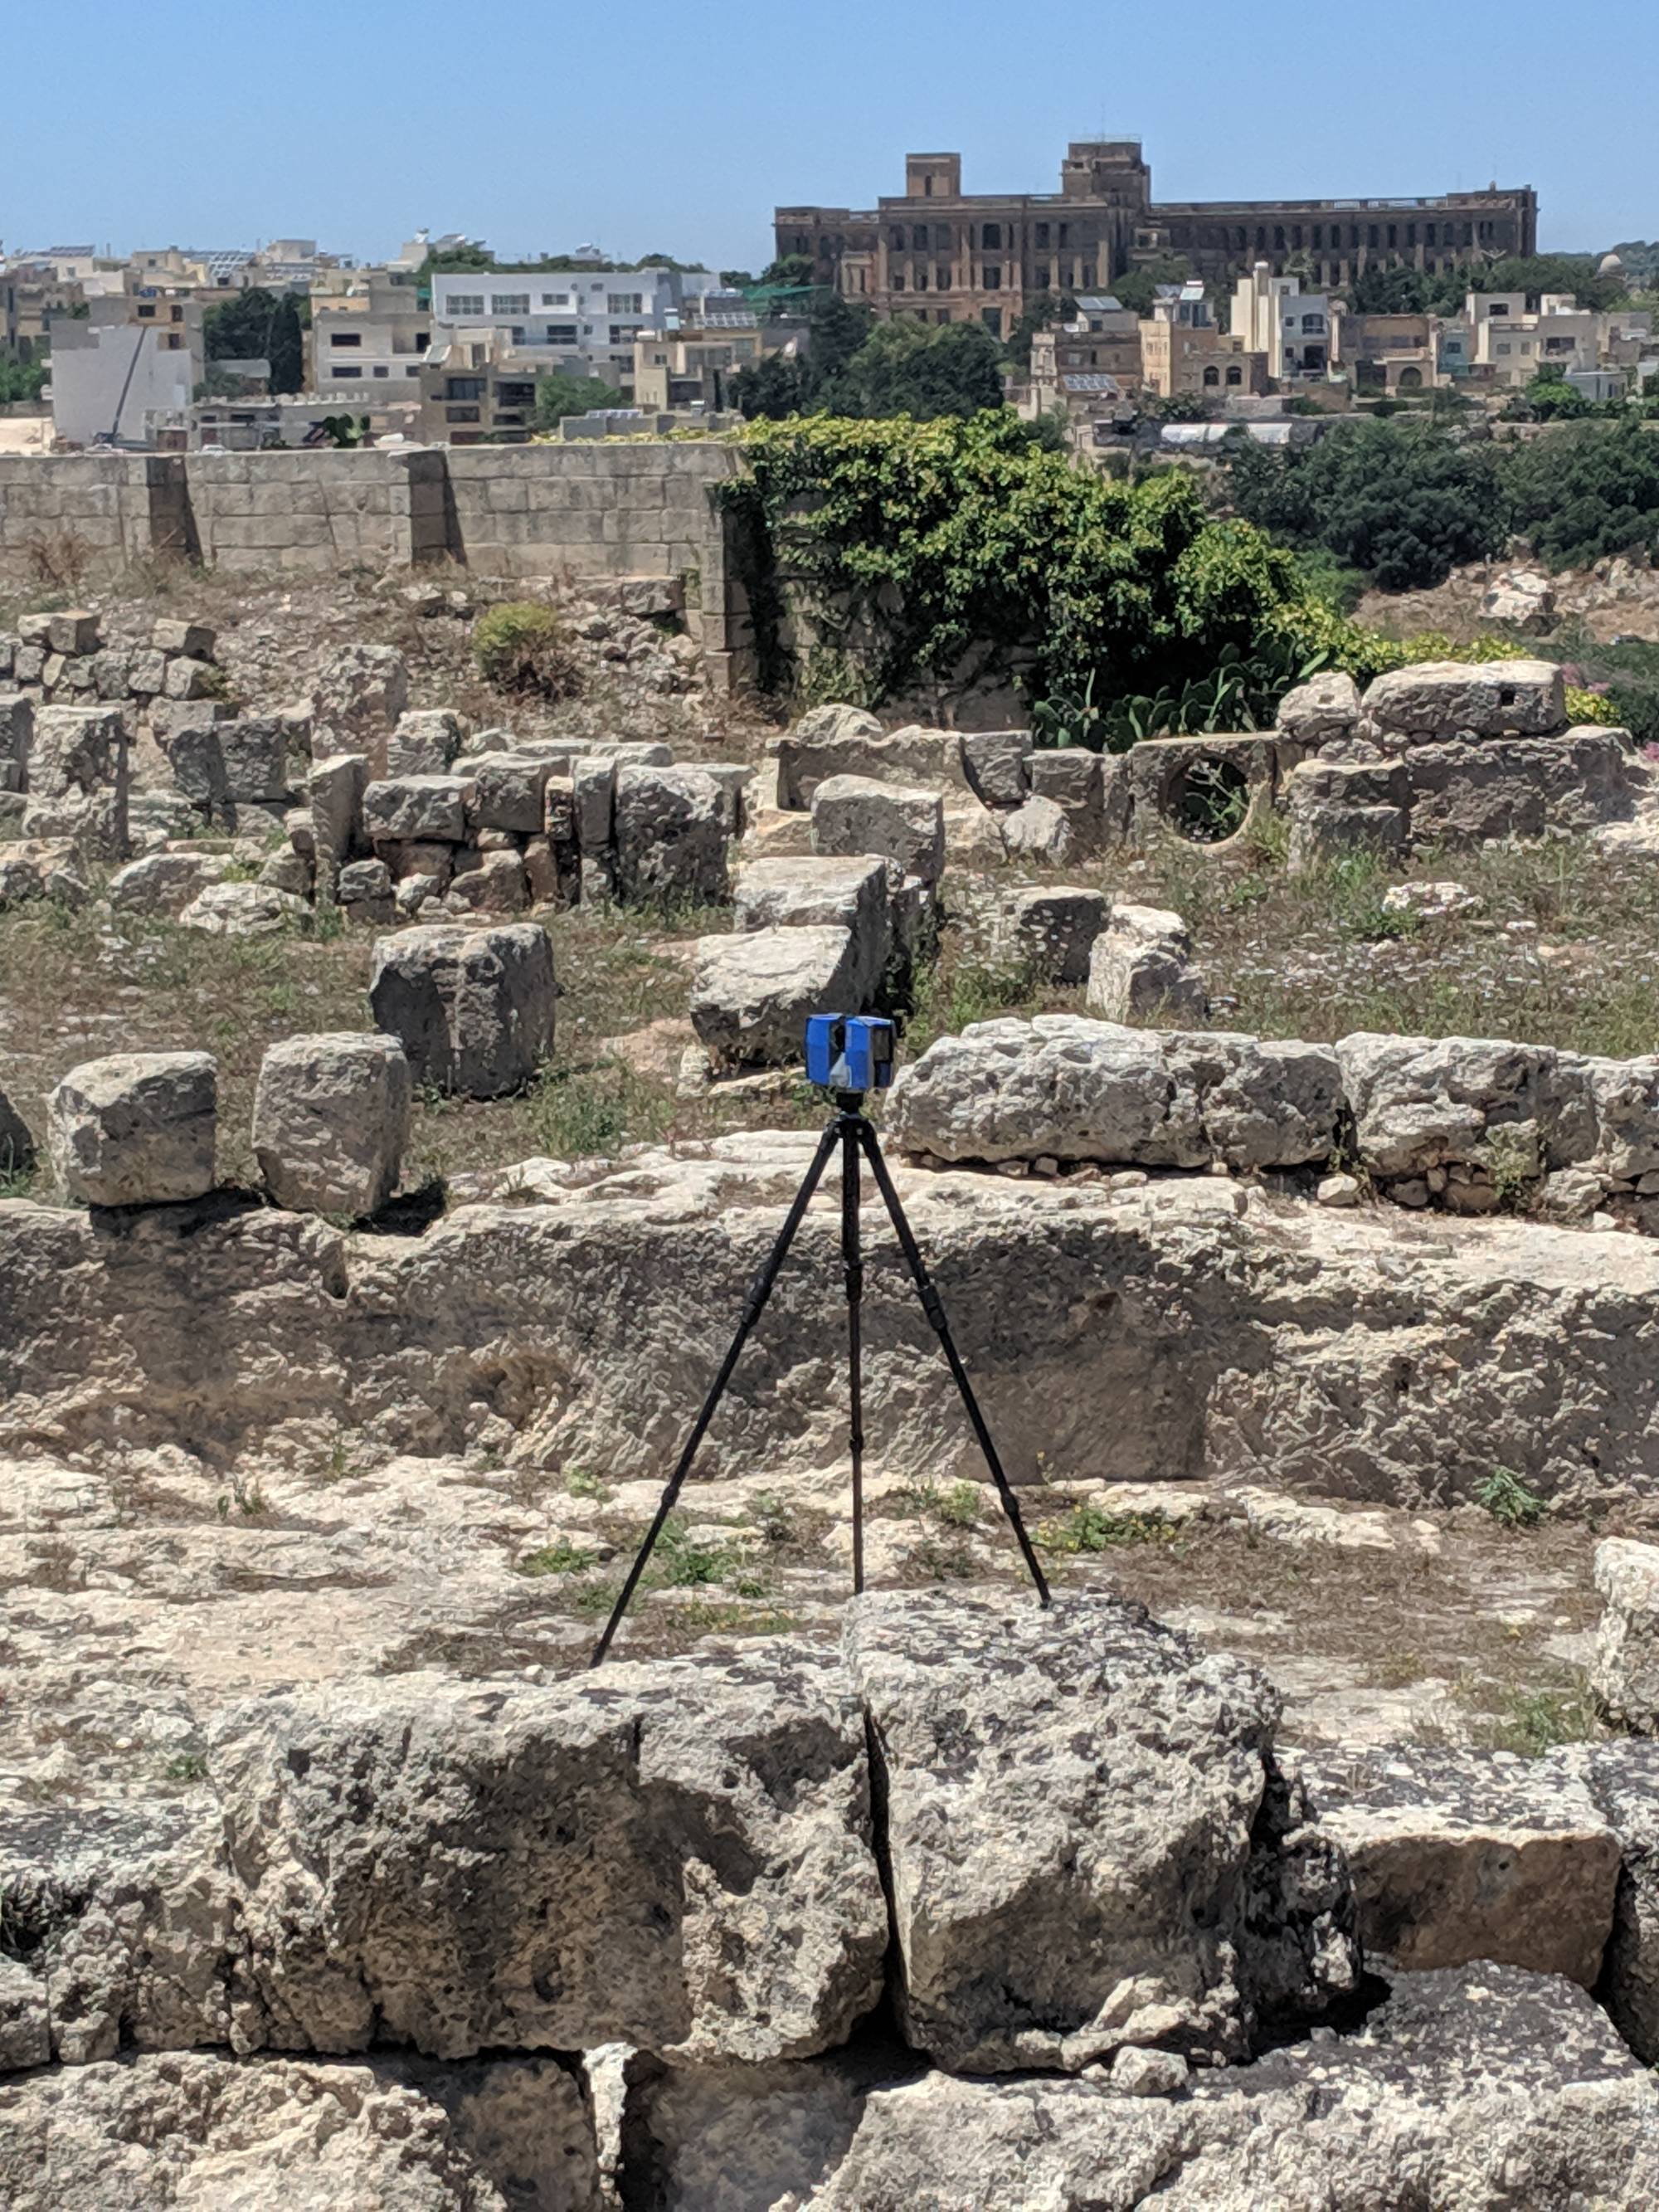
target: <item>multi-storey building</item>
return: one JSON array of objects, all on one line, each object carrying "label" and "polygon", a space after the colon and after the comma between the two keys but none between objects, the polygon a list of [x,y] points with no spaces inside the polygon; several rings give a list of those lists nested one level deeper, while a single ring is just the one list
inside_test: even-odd
[{"label": "multi-storey building", "polygon": [[362,401],[390,399],[403,386],[403,395],[413,398],[431,336],[432,313],[414,271],[375,268],[355,272],[340,289],[313,293],[309,389],[320,395]]},{"label": "multi-storey building", "polygon": [[1248,349],[1243,335],[1221,331],[1212,315],[1201,281],[1193,278],[1182,285],[1159,286],[1151,315],[1139,324],[1144,386],[1163,398],[1192,394],[1214,402],[1244,394],[1262,394],[1268,386],[1267,356],[1264,351]]},{"label": "multi-storey building", "polygon": [[1235,285],[1231,305],[1230,330],[1243,341],[1247,350],[1266,355],[1267,377],[1274,382],[1327,377],[1331,364],[1332,302],[1326,295],[1304,293],[1297,275],[1273,276],[1267,264],[1258,263]]},{"label": "multi-storey building", "polygon": [[471,338],[492,331],[504,332],[510,349],[576,375],[597,378],[621,390],[631,390],[636,338],[667,331],[679,307],[688,280],[668,270],[649,267],[597,272],[499,269],[436,273],[430,281],[434,330],[447,338]]},{"label": "multi-storey building", "polygon": [[1411,266],[1435,272],[1536,252],[1536,196],[1529,186],[1417,198],[1160,204],[1151,200],[1151,173],[1137,140],[1073,143],[1062,164],[1057,194],[963,194],[958,154],[908,155],[903,196],[881,198],[872,210],[805,205],[777,208],[774,217],[777,254],[810,258],[817,281],[871,305],[878,314],[944,321],[976,319],[1004,336],[1032,299],[1049,292],[1103,289],[1127,269],[1179,253],[1206,282],[1229,281],[1261,259],[1277,275],[1292,262],[1319,286],[1340,285],[1366,267]]}]

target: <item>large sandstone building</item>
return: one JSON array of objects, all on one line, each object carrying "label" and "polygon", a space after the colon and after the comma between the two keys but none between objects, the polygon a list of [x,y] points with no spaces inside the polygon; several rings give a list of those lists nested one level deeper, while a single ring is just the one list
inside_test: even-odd
[{"label": "large sandstone building", "polygon": [[872,210],[818,206],[778,207],[775,215],[777,255],[810,255],[819,279],[887,316],[912,315],[929,321],[981,320],[997,336],[1006,335],[1030,298],[1052,290],[1087,291],[1105,287],[1127,270],[1180,253],[1202,278],[1226,281],[1264,259],[1276,273],[1293,261],[1318,286],[1338,286],[1367,266],[1407,266],[1436,272],[1536,252],[1536,194],[1529,186],[1415,198],[1156,203],[1139,141],[1074,142],[1062,164],[1056,194],[963,194],[957,153],[907,155],[904,195],[881,198]]}]

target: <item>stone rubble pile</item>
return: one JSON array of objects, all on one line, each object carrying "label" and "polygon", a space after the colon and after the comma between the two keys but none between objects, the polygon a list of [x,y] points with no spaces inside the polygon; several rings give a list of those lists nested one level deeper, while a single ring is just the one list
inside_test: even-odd
[{"label": "stone rubble pile", "polygon": [[[201,2203],[293,2203],[599,2212],[609,2170],[621,2203],[691,2212],[783,2204],[861,2212],[885,2204],[1254,2212],[1263,2203],[1388,2212],[1406,2172],[1419,2201],[1459,2212],[1575,2201],[1634,2212],[1659,2191],[1659,2088],[1618,2027],[1649,2033],[1650,1988],[1623,1936],[1649,1910],[1646,1868],[1659,1839],[1659,1745],[1603,1745],[1477,1778],[1435,1827],[1404,1790],[1334,1778],[1330,1808],[1274,1747],[1279,1700],[1261,1676],[1111,1597],[933,1592],[855,1599],[836,1650],[785,1638],[548,1682],[407,1674],[246,1696],[180,1723],[189,1750],[168,1796],[144,1800],[104,1769],[67,1802],[0,1804],[9,1948],[0,1958],[0,2190],[18,2212]],[[1462,1946],[1443,1880],[1479,1901]],[[1403,1800],[1391,1857],[1363,1830]],[[1506,1863],[1554,1835],[1565,1857]]]}]

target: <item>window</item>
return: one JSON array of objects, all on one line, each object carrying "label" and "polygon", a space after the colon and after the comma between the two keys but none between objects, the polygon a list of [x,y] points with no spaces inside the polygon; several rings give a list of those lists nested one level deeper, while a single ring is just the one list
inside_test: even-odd
[{"label": "window", "polygon": [[1000,290],[1002,283],[1002,272],[1000,264],[988,264],[982,266],[981,281],[982,289],[992,291]]},{"label": "window", "polygon": [[1061,222],[1058,227],[1058,246],[1063,249],[1069,245],[1069,224]]},{"label": "window", "polygon": [[981,227],[981,246],[985,249],[1000,250],[1001,246],[1001,226],[997,223],[986,223]]},{"label": "window", "polygon": [[480,378],[451,377],[446,380],[445,398],[451,401],[466,401],[482,399],[484,391],[483,380]]},{"label": "window", "polygon": [[924,267],[917,270],[915,276],[915,288],[917,291],[925,292],[929,288],[929,271]]},{"label": "window", "polygon": [[173,305],[169,311],[169,319],[175,323],[181,322],[184,318],[183,307],[178,305]]},{"label": "window", "polygon": [[986,307],[981,310],[981,321],[988,331],[994,337],[1000,338],[1003,333],[1003,315],[1000,307]]},{"label": "window", "polygon": [[569,295],[566,294],[544,294],[540,296],[540,305],[543,308],[550,307],[568,307],[571,303]]},{"label": "window", "polygon": [[924,252],[928,249],[928,232],[927,225],[917,225],[914,227],[912,243],[915,250]]},{"label": "window", "polygon": [[1242,385],[1242,369],[1234,364],[1227,368],[1225,380],[1228,386],[1237,386]]},{"label": "window", "polygon": [[924,176],[924,197],[931,197],[933,192],[933,177],[930,172]]},{"label": "window", "polygon": [[578,331],[575,324],[550,324],[546,327],[545,343],[550,345],[575,346],[578,342]]},{"label": "window", "polygon": [[1036,223],[1034,233],[1034,245],[1040,249],[1046,249],[1049,243],[1049,226],[1047,222]]},{"label": "window", "polygon": [[893,291],[902,292],[906,287],[905,273],[901,270],[895,269],[890,273],[890,285]]},{"label": "window", "polygon": [[414,343],[417,349],[424,350],[429,343],[429,333],[424,331],[415,332]]},{"label": "window", "polygon": [[142,319],[153,319],[155,313],[155,310],[153,305],[140,305],[137,309],[137,316]]},{"label": "window", "polygon": [[478,422],[480,419],[480,410],[475,405],[452,405],[446,408],[446,420],[451,422]]},{"label": "window", "polygon": [[1435,223],[1430,222],[1425,226],[1424,240],[1426,246],[1432,247],[1437,244]]},{"label": "window", "polygon": [[406,378],[418,378],[420,372],[419,366],[411,365],[406,367],[404,373]]},{"label": "window", "polygon": [[491,298],[491,313],[498,318],[528,313],[530,307],[530,296],[528,293],[493,295]]},{"label": "window", "polygon": [[379,379],[386,379],[389,375],[389,370],[387,367],[376,365],[372,371],[373,377]]},{"label": "window", "polygon": [[1050,269],[1048,264],[1036,264],[1033,273],[1035,288],[1040,291],[1048,291],[1050,284]]},{"label": "window", "polygon": [[1215,365],[1212,364],[1205,368],[1203,374],[1203,381],[1206,387],[1218,386],[1219,382],[1219,373]]},{"label": "window", "polygon": [[535,387],[533,381],[517,380],[513,382],[497,381],[495,397],[497,405],[518,408],[534,404]]},{"label": "window", "polygon": [[1512,344],[1507,341],[1499,341],[1495,350],[1500,356],[1508,356],[1513,351]]},{"label": "window", "polygon": [[636,293],[627,295],[610,295],[607,298],[607,313],[612,316],[636,316],[643,313],[643,295]]},{"label": "window", "polygon": [[890,232],[889,246],[891,252],[901,252],[904,250],[905,235],[902,228],[895,226]]},{"label": "window", "polygon": [[475,316],[483,314],[484,311],[483,295],[452,293],[447,297],[447,313],[452,317]]},{"label": "window", "polygon": [[331,373],[337,380],[361,380],[364,373],[360,366],[342,365],[334,368]]},{"label": "window", "polygon": [[362,348],[362,335],[358,332],[337,331],[331,334],[330,343],[334,348]]}]

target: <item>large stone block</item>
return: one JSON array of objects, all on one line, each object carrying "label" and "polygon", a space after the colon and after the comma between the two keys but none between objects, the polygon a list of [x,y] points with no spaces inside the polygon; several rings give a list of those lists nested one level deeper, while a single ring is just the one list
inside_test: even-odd
[{"label": "large stone block", "polygon": [[999,922],[999,933],[1014,963],[1042,982],[1075,987],[1088,981],[1092,948],[1105,926],[1111,903],[1104,893],[1080,887],[1060,886],[1022,890],[1010,898]]},{"label": "large stone block", "polygon": [[1207,997],[1202,980],[1190,964],[1191,939],[1182,916],[1170,911],[1114,902],[1105,927],[1094,939],[1090,956],[1087,1001],[1091,1012],[1114,1023],[1202,1020],[1207,1010]]},{"label": "large stone block", "polygon": [[246,716],[198,722],[169,732],[161,742],[179,789],[197,805],[215,817],[233,818],[237,803],[276,805],[286,799],[289,787],[287,726],[280,716]]},{"label": "large stone block", "polygon": [[361,754],[334,754],[316,761],[307,781],[306,791],[316,873],[316,891],[319,902],[332,902],[340,867],[351,859],[363,840],[362,799],[367,781],[368,760]]},{"label": "large stone block", "polygon": [[179,925],[216,936],[244,937],[276,935],[307,920],[307,909],[303,899],[266,882],[218,882],[209,884],[179,913]]},{"label": "large stone block", "polygon": [[119,860],[127,855],[129,789],[127,733],[122,715],[112,708],[45,707],[34,718],[26,769],[27,805],[22,820],[26,837],[70,837],[88,858]]},{"label": "large stone block", "polygon": [[83,1064],[70,1071],[52,1091],[48,1105],[48,1145],[54,1172],[70,1199],[89,1205],[114,1206],[188,1200],[202,1196],[214,1186],[217,1063],[204,1052],[122,1054]]},{"label": "large stone block", "polygon": [[553,1047],[556,994],[551,943],[540,924],[523,923],[485,928],[440,925],[404,930],[375,941],[370,1002],[377,1025],[401,1041],[416,1082],[465,1095],[489,1098],[514,1091],[530,1081]]},{"label": "large stone block", "polygon": [[599,854],[612,843],[617,772],[616,762],[610,758],[595,757],[574,759],[570,769],[574,838],[583,854]]},{"label": "large stone block", "polygon": [[1538,838],[1547,834],[1583,833],[1630,814],[1632,783],[1626,734],[1604,727],[1585,727],[1548,738],[1508,737],[1415,744],[1406,757],[1411,794],[1411,836],[1414,846],[1474,847],[1504,838]]},{"label": "large stone block", "polygon": [[20,694],[0,694],[0,791],[9,792],[21,789],[30,750],[33,719],[33,702]]},{"label": "large stone block", "polygon": [[832,705],[810,710],[778,743],[778,805],[794,811],[809,807],[820,784],[834,777],[850,776],[896,786],[962,789],[967,785],[959,733],[911,726],[888,733],[874,716],[853,707]]},{"label": "large stone block", "polygon": [[1430,1970],[1487,1960],[1568,1978],[1589,1988],[1595,1982],[1612,1924],[1620,1854],[1617,1837],[1582,1782],[1544,1763],[1509,1754],[1395,1745],[1375,1750],[1315,1754],[1303,1766],[1322,1826],[1343,1848],[1352,1875],[1367,1963],[1406,1971]]},{"label": "large stone block", "polygon": [[400,1045],[390,1036],[364,1032],[288,1037],[267,1050],[262,1061],[253,1109],[252,1140],[262,1177],[277,1205],[292,1210],[362,1216],[375,1212],[395,1192],[409,1133],[412,1094],[409,1062]]},{"label": "large stone block", "polygon": [[856,1598],[846,1616],[844,1656],[867,1714],[885,1820],[901,2026],[908,2041],[954,2072],[1080,2071],[1127,2045],[1159,2045],[1212,2063],[1245,2056],[1268,2024],[1319,2016],[1358,1982],[1352,1896],[1340,1855],[1317,1831],[1273,1758],[1279,1699],[1263,1678],[1110,1597],[1070,1597],[1045,1610],[1024,1592],[989,1601],[933,1591]]},{"label": "large stone block", "polygon": [[1343,1099],[1336,1053],[1328,1047],[1226,1033],[1159,1032],[1060,1014],[990,1021],[940,1038],[899,1073],[889,1098],[887,1127],[897,1145],[947,1160],[1018,1160],[1044,1157],[1129,1166],[1194,1168],[1219,1159],[1237,1171],[1323,1162],[1331,1152]]},{"label": "large stone block", "polygon": [[862,1010],[856,988],[860,957],[851,930],[833,925],[765,928],[697,939],[690,1012],[697,1036],[716,1060],[730,1066],[754,1064],[790,1065],[804,1061],[805,1023],[811,1013]]},{"label": "large stone block", "polygon": [[216,631],[212,626],[184,619],[158,617],[152,629],[150,642],[153,650],[167,654],[180,654],[202,661],[212,661],[216,643]]},{"label": "large stone block", "polygon": [[1403,855],[1410,839],[1410,781],[1403,762],[1346,762],[1318,758],[1303,762],[1291,770],[1283,787],[1290,829],[1288,860],[1293,871],[1306,870],[1358,850]]},{"label": "large stone block", "polygon": [[1029,762],[1034,748],[1030,731],[1011,729],[965,732],[960,739],[964,773],[969,788],[983,805],[1006,809],[1022,805],[1029,791]]},{"label": "large stone block", "polygon": [[1592,1691],[1604,1714],[1616,1726],[1644,1736],[1659,1736],[1659,1546],[1616,1537],[1601,1541],[1595,1549],[1595,1581],[1603,1605],[1590,1680]]},{"label": "large stone block", "polygon": [[833,2048],[880,1995],[887,1921],[871,1837],[863,1718],[833,1655],[801,1644],[771,1643],[763,1655],[611,1668],[542,1690],[411,1674],[322,1694],[267,1697],[225,1714],[210,1742],[209,1771],[223,1805],[227,1863],[240,1893],[250,1974],[274,2047],[349,2051],[389,2040],[447,2058],[501,2047],[582,2049],[615,2039],[694,2061],[763,2061]]},{"label": "large stone block", "polygon": [[1547,735],[1565,727],[1564,673],[1559,664],[1540,660],[1515,659],[1479,664],[1427,662],[1386,672],[1371,682],[1364,696],[1364,714],[1384,732],[1412,738],[1432,738],[1467,732],[1480,737],[1515,734]]},{"label": "large stone block", "polygon": [[427,775],[376,781],[366,785],[362,796],[363,833],[370,841],[409,839],[459,843],[465,842],[468,781],[459,776]]},{"label": "large stone block", "polygon": [[1087,748],[1072,746],[1034,750],[1026,766],[1031,796],[1052,801],[1066,815],[1079,854],[1086,857],[1098,853],[1127,827],[1128,811],[1127,794],[1116,763],[1109,763]]},{"label": "large stone block", "polygon": [[1386,1179],[1417,1177],[1444,1166],[1486,1170],[1500,1158],[1509,1172],[1529,1177],[1589,1159],[1596,1147],[1596,1115],[1589,1063],[1546,1047],[1460,1037],[1430,1039],[1358,1032],[1340,1040],[1335,1048],[1354,1125],[1358,1159],[1372,1175]]},{"label": "large stone block", "polygon": [[1659,1745],[1648,1741],[1571,1746],[1552,1754],[1548,1763],[1580,1778],[1619,1839],[1620,1862],[1612,1929],[1595,1991],[1633,2051],[1649,2067],[1659,2063]]},{"label": "large stone block", "polygon": [[471,757],[465,765],[473,787],[468,811],[471,820],[477,827],[528,835],[539,835],[544,829],[545,790],[550,770],[547,761],[511,751]]},{"label": "large stone block", "polygon": [[463,749],[467,729],[463,718],[451,709],[407,710],[399,718],[386,745],[386,773],[390,778],[447,774]]},{"label": "large stone block", "polygon": [[107,893],[112,909],[117,912],[177,917],[208,885],[220,881],[232,864],[230,854],[187,851],[150,853],[125,865],[110,878]]},{"label": "large stone block", "polygon": [[879,782],[854,775],[835,775],[817,784],[811,801],[811,836],[814,852],[822,855],[876,854],[893,861],[902,872],[931,884],[939,881],[945,862],[944,804],[937,792]]},{"label": "large stone block", "polygon": [[393,648],[358,644],[342,647],[325,664],[313,694],[313,706],[322,750],[363,752],[368,756],[372,773],[385,767],[386,745],[392,731],[408,707],[409,674],[403,656]]},{"label": "large stone block", "polygon": [[844,857],[783,857],[750,861],[739,871],[734,890],[735,926],[740,932],[804,927],[845,928],[854,939],[854,969],[851,987],[857,999],[846,1010],[864,1011],[880,988],[892,950],[890,864],[867,855]]},{"label": "large stone block", "polygon": [[729,835],[724,795],[715,780],[699,769],[623,764],[617,769],[614,811],[617,886],[623,900],[682,898],[700,903],[724,902],[729,891]]},{"label": "large stone block", "polygon": [[1054,799],[1034,793],[1012,810],[994,817],[1005,852],[1009,858],[1029,860],[1049,866],[1062,866],[1079,856],[1078,839],[1066,812]]},{"label": "large stone block", "polygon": [[1327,670],[1287,692],[1281,700],[1275,718],[1276,728],[1299,743],[1316,746],[1334,738],[1346,737],[1360,717],[1361,698],[1353,678],[1340,671]]}]

